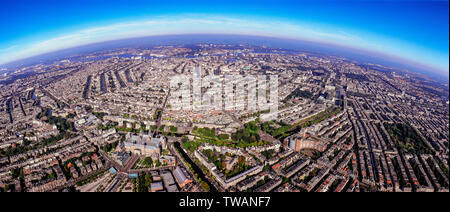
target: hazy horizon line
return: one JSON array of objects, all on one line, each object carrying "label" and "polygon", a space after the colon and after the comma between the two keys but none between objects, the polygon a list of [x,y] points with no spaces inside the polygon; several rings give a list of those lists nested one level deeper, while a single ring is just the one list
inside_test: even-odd
[{"label": "hazy horizon line", "polygon": [[[277,36],[263,35],[259,35],[240,33],[169,33],[165,34],[144,36],[140,36],[124,38],[114,39],[84,44],[78,46],[74,46],[56,50],[43,53],[31,56],[0,64],[0,68],[3,68],[12,64],[27,60],[31,60],[34,58],[38,59],[39,57],[60,52],[102,44],[110,43],[129,40],[150,38],[172,36],[196,36],[194,35],[203,36],[245,36],[259,38],[271,39],[275,39],[287,41],[300,42],[298,43],[305,42],[310,43],[313,45],[332,45],[328,48],[331,48],[337,50],[345,50],[349,51],[353,53],[362,53],[368,56],[382,57],[379,59],[382,59],[401,64],[405,66],[412,66],[417,68],[430,70],[433,74],[437,74],[448,77],[450,73],[446,70],[443,70],[438,68],[429,66],[429,65],[418,62],[413,61],[407,58],[400,57],[396,55],[376,51],[330,42],[323,42],[312,40]],[[99,50],[94,50],[89,52],[101,51]],[[352,59],[345,56],[341,56],[348,59]],[[399,68],[407,70],[409,68]],[[410,71],[416,72],[418,71],[408,70]],[[314,52],[317,53],[324,53],[322,52]],[[342,48],[344,49],[338,49],[338,47]],[[19,64],[14,66],[20,66]],[[62,56],[65,57],[70,57],[68,56]]]}]

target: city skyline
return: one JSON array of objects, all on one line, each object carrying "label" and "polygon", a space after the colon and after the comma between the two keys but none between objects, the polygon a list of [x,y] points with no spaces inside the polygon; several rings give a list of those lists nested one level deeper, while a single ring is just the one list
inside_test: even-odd
[{"label": "city skyline", "polygon": [[[265,1],[189,2],[177,1],[165,2],[136,0],[130,3],[121,0],[37,1],[20,0],[2,4],[0,11],[0,102],[0,193],[19,192],[177,192],[177,198],[155,193],[156,198],[171,200],[168,204],[156,200],[157,206],[183,208],[191,207],[211,209],[245,207],[298,207],[296,203],[271,193],[344,192],[450,192],[449,158],[448,1],[323,0],[311,1]],[[216,195],[198,193],[210,192]]]},{"label": "city skyline", "polygon": [[[380,192],[449,192],[448,157],[448,85],[433,80],[416,73],[331,55],[252,44],[241,44],[248,38],[224,36],[226,43],[211,43],[175,45],[171,44],[142,47],[134,47],[134,43],[126,43],[120,48],[105,48],[28,66],[0,75],[0,142],[0,192],[47,192],[51,191],[110,192]],[[181,38],[168,36],[167,41]]]}]

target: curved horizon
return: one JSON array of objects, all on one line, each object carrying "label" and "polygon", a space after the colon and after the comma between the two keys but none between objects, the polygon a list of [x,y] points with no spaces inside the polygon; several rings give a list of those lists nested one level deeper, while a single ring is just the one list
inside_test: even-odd
[{"label": "curved horizon", "polygon": [[225,34],[259,36],[315,42],[325,44],[329,44],[357,50],[375,53],[390,58],[428,69],[434,73],[439,73],[449,76],[449,60],[448,47],[430,48],[417,42],[413,42],[397,37],[392,37],[382,33],[378,33],[359,29],[355,27],[344,27],[312,20],[305,21],[301,19],[291,19],[283,17],[273,17],[248,14],[244,15],[178,13],[174,14],[155,15],[151,17],[138,18],[134,17],[126,17],[120,20],[105,20],[101,23],[87,22],[87,25],[69,25],[65,28],[57,28],[40,32],[4,42],[0,39],[0,64],[5,64],[40,55],[70,48],[109,41],[140,37],[187,34]]},{"label": "curved horizon", "polygon": [[[166,34],[146,36],[131,37],[119,39],[102,41],[75,46],[70,47],[48,52],[1,64],[5,66],[16,66],[11,64],[15,64],[30,59],[32,60],[36,58],[37,60],[48,55],[65,52],[66,51],[74,50],[77,53],[68,54],[64,54],[63,58],[66,57],[83,52],[84,53],[96,52],[101,50],[91,50],[85,51],[81,49],[103,44],[111,44],[115,42],[154,38],[162,38],[172,36],[179,37],[195,35],[196,36],[201,36],[204,38],[211,38],[208,36],[231,36],[229,37],[241,36],[247,38],[251,37],[252,38],[268,39],[269,42],[273,40],[290,42],[292,44],[302,45],[309,44],[309,47],[301,50],[317,53],[330,54],[336,56],[340,56],[352,60],[359,60],[348,56],[349,55],[336,54],[336,52],[343,52],[355,54],[360,54],[361,57],[368,57],[373,59],[364,59],[365,62],[377,64],[387,66],[386,62],[399,64],[402,67],[387,65],[392,68],[398,68],[416,72],[419,68],[421,74],[425,70],[431,74],[445,75],[448,76],[448,74],[437,71],[435,68],[403,58],[394,55],[390,55],[385,53],[372,51],[365,49],[359,49],[352,47],[338,44],[289,38],[276,37],[260,35],[247,34],[205,33],[190,33],[178,34],[174,34]],[[318,50],[310,50],[311,47],[321,49],[326,48],[327,52],[322,52]],[[299,50],[299,45],[295,48],[289,47],[283,47],[284,49],[293,50]],[[207,42],[206,40],[194,42],[198,44]],[[141,47],[148,45],[153,43],[143,43]],[[276,45],[270,47],[282,48]],[[381,59],[381,60],[385,61],[381,63],[377,62]],[[174,44],[159,44],[162,45],[172,45]],[[109,49],[116,49],[116,47],[112,47]],[[122,45],[120,48],[127,48]],[[238,41],[234,44],[240,44]],[[330,50],[335,53],[329,53]],[[183,45],[177,43],[176,45]],[[137,46],[138,49],[141,46]]]}]

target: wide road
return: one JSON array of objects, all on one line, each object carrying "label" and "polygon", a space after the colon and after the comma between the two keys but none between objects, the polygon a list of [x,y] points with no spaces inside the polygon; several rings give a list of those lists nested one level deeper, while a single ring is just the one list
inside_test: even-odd
[{"label": "wide road", "polygon": [[112,166],[116,168],[118,172],[127,173],[129,173],[131,169],[135,163],[139,158],[139,156],[134,154],[132,155],[130,161],[129,159],[125,165],[121,165],[107,155],[103,150],[99,150],[99,152]]},{"label": "wide road", "polygon": [[68,180],[65,184],[54,189],[51,191],[58,191],[65,188],[68,188],[75,185],[78,182],[80,182],[91,177],[103,171],[108,170],[111,166],[108,164],[110,163],[106,163],[104,167],[81,177],[76,179],[72,179]]},{"label": "wide road", "polygon": [[159,133],[159,129],[161,122],[162,117],[167,104],[168,100],[170,96],[171,90],[169,89],[167,96],[165,98],[162,108],[161,107],[157,118],[159,119],[156,122],[156,129],[154,135],[155,138],[158,133]]},{"label": "wide road", "polygon": [[365,123],[362,122],[361,118],[354,105],[353,104],[353,109],[357,118],[357,121],[361,122],[361,125],[363,129],[363,131],[367,140],[367,143],[369,151],[369,155],[372,167],[373,172],[374,174],[374,178],[375,182],[378,182],[379,178],[378,173],[377,166],[374,155],[372,149],[371,143],[367,130],[365,126]]}]

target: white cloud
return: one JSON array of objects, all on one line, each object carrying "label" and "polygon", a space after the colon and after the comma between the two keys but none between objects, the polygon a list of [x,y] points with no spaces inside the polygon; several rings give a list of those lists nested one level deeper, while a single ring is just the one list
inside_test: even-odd
[{"label": "white cloud", "polygon": [[343,33],[333,33],[320,31],[307,26],[300,26],[282,22],[271,21],[249,20],[236,18],[213,16],[188,15],[173,17],[159,17],[154,19],[120,23],[104,26],[89,28],[30,44],[18,49],[17,46],[5,48],[0,51],[1,58],[0,63],[4,63],[61,49],[103,41],[142,36],[160,35],[174,33],[233,33],[244,34],[265,35],[313,40],[320,41],[331,41],[338,42],[350,40],[354,38]]},{"label": "white cloud", "polygon": [[26,45],[19,45],[6,48],[0,50],[0,64],[62,49],[109,40],[156,35],[194,33],[212,33],[243,34],[267,36],[271,36],[331,43],[375,50],[382,50],[400,53],[398,49],[391,47],[385,43],[381,42],[378,38],[359,37],[356,33],[343,30],[338,30],[327,27],[319,26],[309,23],[296,24],[283,21],[269,20],[254,18],[223,17],[210,15],[185,14],[177,16],[161,16],[150,19],[133,21],[95,27],[72,32]]},{"label": "white cloud", "polygon": [[15,45],[2,49],[0,49],[0,52],[5,52],[10,51],[18,47],[17,45]]}]

